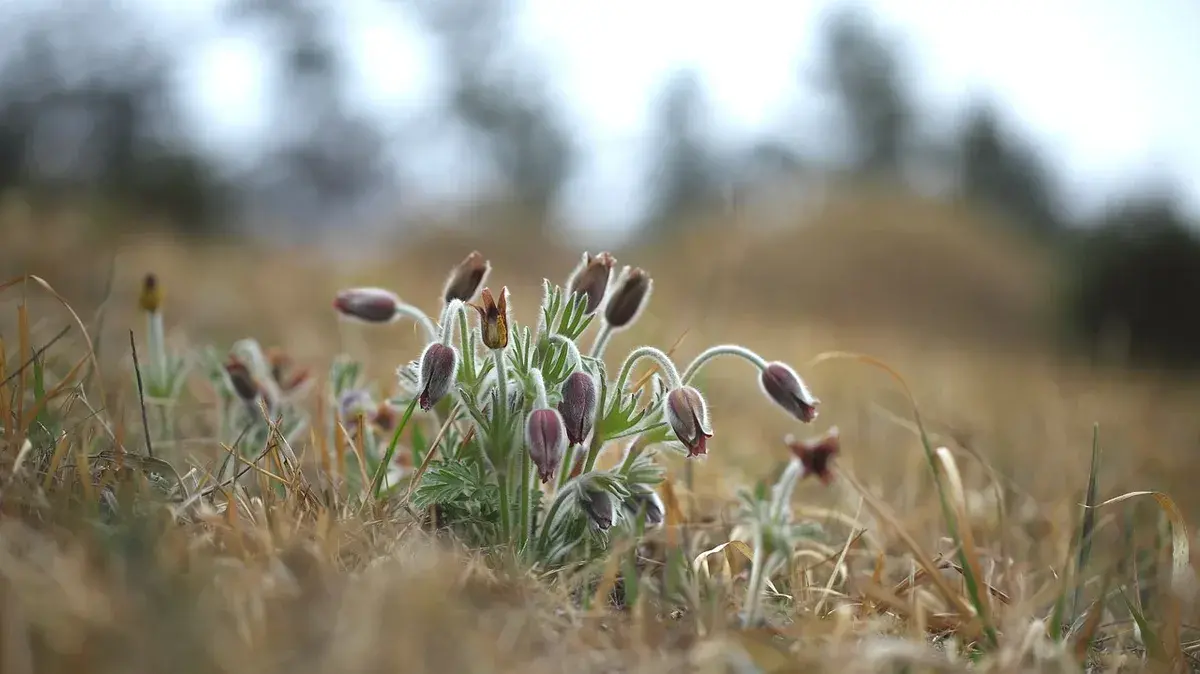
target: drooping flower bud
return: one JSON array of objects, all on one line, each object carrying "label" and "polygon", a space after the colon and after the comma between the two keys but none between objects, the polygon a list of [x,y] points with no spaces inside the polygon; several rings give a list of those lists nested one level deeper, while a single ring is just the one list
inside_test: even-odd
[{"label": "drooping flower bud", "polygon": [[601,530],[608,530],[612,525],[615,514],[612,498],[606,490],[585,487],[581,495],[581,505],[585,513],[594,525]]},{"label": "drooping flower bud", "polygon": [[139,295],[139,305],[142,310],[151,314],[159,312],[161,308],[163,292],[154,273],[149,273],[144,276],[140,297]]},{"label": "drooping flower bud", "polygon": [[815,475],[823,484],[827,485],[831,483],[833,476],[831,469],[832,458],[840,451],[840,433],[838,427],[832,427],[824,434],[814,438],[799,440],[790,434],[785,437],[785,442],[794,454],[802,463],[804,467],[804,477]]},{"label": "drooping flower bud", "polygon": [[611,328],[618,329],[627,327],[635,321],[646,304],[652,288],[652,280],[646,272],[639,268],[626,267],[618,277],[615,288],[611,294],[606,305],[604,316],[606,322]]},{"label": "drooping flower bud", "polygon": [[652,489],[633,489],[630,498],[621,504],[632,519],[644,510],[645,516],[645,523],[649,526],[657,526],[664,521],[665,513],[665,507],[659,496]]},{"label": "drooping flower bud", "polygon": [[470,305],[480,313],[480,324],[481,339],[485,346],[494,350],[503,349],[507,346],[509,337],[507,319],[507,287],[501,288],[499,300],[494,298],[489,288],[485,287],[482,292],[480,305]]},{"label": "drooping flower bud", "polygon": [[473,251],[453,268],[444,288],[443,297],[444,301],[448,303],[456,299],[465,303],[472,300],[481,287],[490,271],[490,264],[479,251]]},{"label": "drooping flower bud", "polygon": [[544,484],[554,477],[561,463],[567,445],[566,432],[561,415],[556,409],[541,408],[532,410],[527,418],[525,438],[530,457],[535,465],[540,479]]},{"label": "drooping flower bud", "polygon": [[385,289],[365,287],[343,290],[338,293],[334,301],[334,308],[344,316],[369,323],[389,323],[396,319],[401,301],[397,295]]},{"label": "drooping flower bud", "polygon": [[258,398],[262,391],[260,384],[243,361],[230,354],[224,366],[233,388],[239,398],[247,402],[252,402]]},{"label": "drooping flower bud", "polygon": [[438,342],[433,342],[427,346],[420,360],[420,379],[419,404],[422,410],[428,411],[448,394],[456,378],[458,361],[456,352],[453,348]]},{"label": "drooping flower bud", "polygon": [[787,364],[777,361],[769,363],[760,373],[760,385],[766,395],[791,415],[804,423],[812,422],[818,415],[817,408],[820,402],[809,390],[799,375]]},{"label": "drooping flower bud", "polygon": [[713,436],[709,423],[707,407],[699,391],[693,387],[685,386],[673,390],[667,395],[665,406],[667,419],[676,436],[687,448],[689,457],[707,454],[706,441]]},{"label": "drooping flower bud", "polygon": [[594,424],[597,404],[596,384],[592,376],[583,371],[574,371],[565,381],[561,390],[562,397],[558,409],[565,423],[567,438],[571,445],[582,444],[591,432]]},{"label": "drooping flower bud", "polygon": [[608,252],[602,252],[595,256],[584,253],[581,263],[572,274],[568,284],[568,289],[571,294],[582,294],[586,296],[585,314],[590,315],[597,311],[603,300],[609,284],[612,269],[616,262],[615,258]]}]

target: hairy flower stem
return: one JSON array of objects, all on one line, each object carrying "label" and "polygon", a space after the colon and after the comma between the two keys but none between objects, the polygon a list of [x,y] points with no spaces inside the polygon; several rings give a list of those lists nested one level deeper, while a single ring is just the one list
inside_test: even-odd
[{"label": "hairy flower stem", "polygon": [[[519,521],[521,531],[518,539],[522,549],[527,551],[528,544],[532,534],[531,525],[531,514],[533,494],[533,467],[530,452],[527,447],[521,454],[521,483]],[[548,408],[544,378],[540,370],[534,368],[531,373],[535,389],[535,396],[534,409]]]},{"label": "hairy flower stem", "polygon": [[753,543],[753,554],[750,577],[748,583],[746,597],[744,601],[742,621],[744,627],[750,627],[758,624],[761,618],[761,605],[766,576],[765,567],[768,555],[764,548],[764,539],[762,532],[761,524],[756,523],[754,528]]},{"label": "hairy flower stem", "polygon": [[[497,474],[501,514],[501,531],[503,540],[512,541],[511,504],[509,489],[509,474],[511,466],[510,446],[507,429],[508,403],[507,372],[503,349],[493,349],[492,353],[496,372],[496,388],[497,398],[494,404],[491,426],[491,440],[494,449],[502,449],[503,453],[497,452],[499,470]],[[505,445],[501,447],[500,435],[504,436]]]},{"label": "hairy flower stem", "polygon": [[166,353],[163,317],[160,311],[147,312],[147,339],[151,353],[152,367],[149,378],[154,384],[156,394],[162,393],[167,383],[167,357]]},{"label": "hairy flower stem", "polygon": [[736,356],[751,363],[760,371],[767,368],[768,362],[756,353],[739,345],[728,344],[710,347],[697,356],[686,368],[682,377],[683,384],[688,384],[697,374],[701,368],[714,359],[720,356]]},{"label": "hairy flower stem", "polygon": [[[453,346],[453,340],[454,324],[451,320],[456,314],[460,328],[467,320],[465,304],[459,300],[455,299],[448,303],[443,310],[440,320],[440,343],[446,346]],[[465,350],[466,342],[462,341],[459,346]],[[466,331],[460,330],[460,339]]]},{"label": "hairy flower stem", "polygon": [[617,380],[616,390],[618,393],[623,392],[633,367],[637,361],[643,358],[650,358],[656,361],[668,378],[668,388],[673,389],[681,387],[684,382],[681,378],[675,365],[668,355],[655,347],[643,346],[636,349],[629,354],[624,362]]},{"label": "hairy flower stem", "polygon": [[594,358],[598,359],[602,358],[604,351],[614,332],[611,326],[607,322],[603,322],[597,333],[591,349],[590,355]]},{"label": "hairy flower stem", "polygon": [[550,532],[559,510],[566,501],[567,497],[573,491],[570,489],[561,489],[552,503],[542,524],[542,529],[537,541],[537,549],[540,554],[546,554],[549,542]]},{"label": "hairy flower stem", "polygon": [[784,514],[785,509],[789,506],[795,486],[800,478],[804,475],[804,464],[798,459],[792,459],[786,467],[775,488],[774,499],[771,512],[772,519],[779,520]]},{"label": "hairy flower stem", "polygon": [[476,355],[474,349],[468,347],[471,345],[469,324],[467,314],[465,310],[459,311],[457,316],[458,320],[459,338],[460,350],[463,361],[462,366],[468,377],[473,380],[477,375],[477,371],[475,365],[475,359]]},{"label": "hairy flower stem", "polygon": [[418,308],[409,304],[402,302],[396,305],[396,314],[408,316],[416,321],[426,333],[427,342],[432,342],[438,340],[441,334],[437,327],[426,313]]},{"label": "hairy flower stem", "polygon": [[560,467],[555,489],[560,492],[569,480],[575,461],[576,445],[569,445],[564,452],[563,462]]},{"label": "hairy flower stem", "polygon": [[603,439],[600,433],[593,433],[585,463],[583,470],[585,473],[593,470],[603,445]]}]

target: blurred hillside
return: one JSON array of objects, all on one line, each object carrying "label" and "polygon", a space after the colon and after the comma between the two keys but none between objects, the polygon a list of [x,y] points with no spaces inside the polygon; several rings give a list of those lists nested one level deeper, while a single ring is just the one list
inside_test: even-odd
[{"label": "blurred hillside", "polygon": [[[113,268],[118,289],[150,267],[173,276],[171,287],[207,288],[195,308],[218,328],[234,324],[246,296],[235,283],[264,284],[307,301],[341,283],[409,275],[425,286],[468,246],[482,248],[518,275],[535,260],[561,259],[565,271],[582,246],[562,205],[584,161],[580,130],[545,77],[547,56],[529,51],[512,27],[520,3],[476,0],[405,4],[404,12],[433,44],[445,82],[443,95],[399,119],[382,120],[349,95],[354,70],[330,21],[338,7],[323,0],[231,0],[221,5],[223,28],[272,44],[273,137],[231,158],[205,142],[179,93],[194,35],[157,35],[133,6],[79,0],[66,9],[50,5],[15,14],[16,35],[0,58],[0,273],[39,272],[88,307],[103,300]],[[817,46],[823,69],[800,76],[819,88],[828,117],[797,114],[745,143],[721,139],[704,82],[693,70],[674,72],[653,99],[648,191],[636,236],[620,245],[680,278],[679,296],[694,305],[759,323],[809,321],[863,330],[901,330],[924,339],[1008,349],[1061,345],[1073,356],[1143,364],[1187,365],[1200,361],[1200,321],[1187,309],[1200,287],[1200,244],[1169,183],[1131,186],[1096,217],[1071,219],[1043,155],[986,97],[972,100],[949,129],[928,123],[901,36],[887,33],[871,15],[848,4],[826,16]],[[463,146],[444,190],[421,188],[430,142]],[[844,150],[834,158],[815,153],[802,139],[815,134],[835,139]],[[300,309],[283,297],[271,297],[282,315]]]}]

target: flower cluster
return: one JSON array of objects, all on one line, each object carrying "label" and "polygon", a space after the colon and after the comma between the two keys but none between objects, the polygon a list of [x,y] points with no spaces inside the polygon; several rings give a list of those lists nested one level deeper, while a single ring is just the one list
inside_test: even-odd
[{"label": "flower cluster", "polygon": [[[703,367],[718,356],[734,356],[754,366],[765,397],[802,424],[814,421],[820,403],[793,368],[737,345],[718,345],[701,352],[682,372],[665,352],[649,345],[632,349],[611,378],[603,355],[613,335],[634,325],[649,302],[654,282],[643,269],[627,266],[619,269],[612,253],[585,254],[562,287],[545,280],[537,326],[520,325],[512,316],[509,290],[488,285],[491,264],[476,250],[453,268],[443,288],[437,320],[386,289],[368,287],[343,290],[333,303],[340,315],[365,323],[387,324],[407,316],[422,325],[428,340],[417,359],[398,368],[398,397],[386,403],[391,410],[407,409],[398,423],[392,414],[392,441],[373,443],[367,475],[392,460],[396,451],[409,452],[408,465],[426,465],[411,474],[408,492],[416,507],[438,506],[439,522],[483,543],[508,546],[540,565],[562,564],[587,550],[599,550],[615,528],[655,526],[665,521],[665,506],[655,491],[663,470],[654,460],[658,447],[673,448],[689,460],[707,455],[715,436],[705,396],[692,382]],[[369,420],[378,408],[353,377],[337,377],[334,387],[344,421],[350,413]],[[789,441],[804,472],[829,480],[829,459],[837,445]],[[426,417],[438,430],[438,442],[411,442],[411,447],[396,447],[409,418]],[[644,359],[654,364],[660,384],[644,391],[630,379],[635,366]],[[617,446],[624,454],[612,469],[599,469],[598,457]],[[391,493],[393,473],[384,465],[388,477],[375,494]],[[597,323],[590,346],[583,349],[584,335]]]}]

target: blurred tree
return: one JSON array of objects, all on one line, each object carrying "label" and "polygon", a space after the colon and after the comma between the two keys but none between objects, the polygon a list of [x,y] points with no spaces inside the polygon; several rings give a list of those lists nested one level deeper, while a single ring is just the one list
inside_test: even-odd
[{"label": "blurred tree", "polygon": [[1160,190],[1148,190],[1127,198],[1098,221],[1078,234],[1072,257],[1072,281],[1066,307],[1067,320],[1073,334],[1104,357],[1118,357],[1139,365],[1158,365],[1200,367],[1200,315],[1193,311],[1195,298],[1200,295],[1200,242],[1173,194]]},{"label": "blurred tree", "polygon": [[276,135],[255,175],[260,198],[300,223],[323,226],[327,218],[345,213],[392,186],[394,177],[383,153],[385,141],[380,130],[367,116],[351,108],[344,89],[345,69],[331,16],[337,4],[323,0],[230,0],[226,15],[234,22],[253,22],[267,29],[273,52],[277,54],[274,105]]},{"label": "blurred tree", "polygon": [[823,66],[816,79],[817,88],[831,94],[838,103],[851,164],[855,171],[868,177],[895,177],[900,173],[906,149],[914,126],[915,106],[906,81],[908,68],[901,58],[899,46],[875,25],[864,8],[852,4],[838,6],[827,16],[818,48]]},{"label": "blurred tree", "polygon": [[976,102],[968,110],[967,121],[959,139],[959,188],[966,198],[1006,216],[1024,231],[1043,238],[1056,234],[1061,225],[1056,208],[1054,190],[1048,170],[1034,151],[1020,142],[1002,123],[994,106],[983,102]]},{"label": "blurred tree", "polygon": [[231,196],[209,159],[199,154],[180,127],[171,84],[176,54],[142,36],[149,33],[127,9],[98,0],[76,0],[65,9],[57,7],[25,13],[23,27],[15,24],[9,51],[0,63],[0,188],[23,188],[58,201],[65,196],[90,196],[127,214],[161,216],[170,222],[198,231],[217,224]]},{"label": "blurred tree", "polygon": [[649,233],[656,236],[686,221],[686,214],[702,209],[720,195],[721,188],[728,183],[724,171],[725,165],[712,148],[707,133],[708,102],[703,84],[695,70],[685,69],[672,73],[664,83],[661,93],[655,97],[658,102],[651,134],[658,144],[651,180],[654,191],[653,203],[644,223]]},{"label": "blurred tree", "polygon": [[519,10],[518,0],[413,0],[409,5],[438,42],[440,63],[449,82],[449,105],[452,116],[483,142],[486,157],[492,162],[507,190],[519,201],[523,211],[533,215],[536,221],[531,224],[543,230],[553,225],[551,214],[576,165],[578,147],[548,85],[550,79],[535,55],[521,48],[514,38],[514,21]]}]

